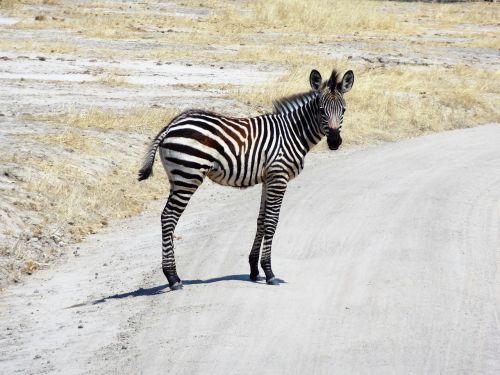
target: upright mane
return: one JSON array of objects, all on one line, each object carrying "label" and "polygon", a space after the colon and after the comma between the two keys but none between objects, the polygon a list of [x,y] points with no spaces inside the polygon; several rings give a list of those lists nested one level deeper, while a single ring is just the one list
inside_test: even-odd
[{"label": "upright mane", "polygon": [[309,103],[317,97],[317,91],[308,91],[310,92],[296,94],[279,99],[273,102],[274,112],[272,113],[279,114],[287,114],[297,110],[298,109]]},{"label": "upright mane", "polygon": [[323,86],[323,88],[327,85],[329,86],[332,91],[336,88],[339,80],[339,74],[335,68],[332,72],[331,76],[326,84],[326,85]]}]

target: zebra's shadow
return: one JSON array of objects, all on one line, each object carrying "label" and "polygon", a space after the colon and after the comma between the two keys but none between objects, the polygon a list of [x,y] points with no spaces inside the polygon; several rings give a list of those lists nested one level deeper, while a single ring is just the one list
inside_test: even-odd
[{"label": "zebra's shadow", "polygon": [[[251,281],[248,274],[236,274],[234,275],[230,275],[219,277],[202,280],[203,279],[187,280],[182,280],[183,285],[187,285],[208,284],[215,283],[225,281],[243,281],[258,284],[262,284],[262,281],[265,281],[265,278],[259,277],[258,281]],[[279,284],[286,283],[283,279],[276,278]]]},{"label": "zebra's shadow", "polygon": [[89,301],[72,305],[65,308],[71,308],[80,307],[88,305],[94,305],[106,302],[109,300],[118,299],[122,299],[131,297],[152,296],[156,295],[163,294],[169,291],[168,284],[165,284],[157,286],[148,288],[139,288],[133,291],[115,294],[103,297],[99,299]]},{"label": "zebra's shadow", "polygon": [[[122,299],[132,297],[136,297],[153,296],[171,292],[167,284],[160,285],[148,288],[139,288],[133,291],[115,294],[103,297],[99,299],[73,305],[66,308],[82,307],[80,306],[93,305],[103,303],[109,300],[118,299]],[[191,279],[182,280],[183,285],[191,285],[208,284],[227,281],[241,281],[259,284],[265,284],[265,278],[260,278],[257,282],[251,281],[248,274],[235,274],[225,276],[207,279]],[[278,284],[286,283],[284,280],[277,278]]]}]

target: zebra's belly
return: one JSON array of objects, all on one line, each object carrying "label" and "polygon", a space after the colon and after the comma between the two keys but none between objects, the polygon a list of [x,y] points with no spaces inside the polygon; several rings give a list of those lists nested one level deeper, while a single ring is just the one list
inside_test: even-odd
[{"label": "zebra's belly", "polygon": [[250,174],[247,175],[242,173],[238,174],[236,173],[232,174],[228,172],[221,169],[214,168],[207,173],[207,177],[214,182],[221,185],[226,186],[236,187],[243,188],[250,187],[263,182],[262,176],[259,174],[253,176]]}]

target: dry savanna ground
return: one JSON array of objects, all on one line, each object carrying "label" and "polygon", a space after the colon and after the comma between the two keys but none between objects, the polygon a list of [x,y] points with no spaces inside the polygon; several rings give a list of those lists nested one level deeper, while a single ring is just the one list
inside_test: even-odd
[{"label": "dry savanna ground", "polygon": [[[0,287],[49,264],[73,243],[107,225],[111,219],[128,217],[141,211],[150,199],[163,199],[168,191],[166,178],[157,164],[155,177],[146,184],[139,184],[135,177],[146,144],[175,113],[194,106],[238,116],[256,115],[270,111],[272,99],[308,89],[308,74],[313,67],[327,76],[332,68],[355,70],[355,88],[347,96],[348,107],[343,134],[346,145],[393,141],[437,131],[467,127],[500,120],[500,4],[480,2],[443,4],[417,2],[300,0],[254,1],[177,1],[145,0],[138,2],[124,2],[116,0],[0,0]],[[316,152],[324,151],[324,145],[319,145]]]}]

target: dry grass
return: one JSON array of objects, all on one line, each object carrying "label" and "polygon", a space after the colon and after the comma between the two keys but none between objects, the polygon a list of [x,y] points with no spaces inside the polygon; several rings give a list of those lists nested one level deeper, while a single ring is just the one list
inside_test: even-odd
[{"label": "dry grass", "polygon": [[[50,13],[39,12],[33,17],[33,10],[28,7],[15,7],[13,14],[24,19],[15,26],[20,29],[49,29],[72,30],[87,37],[107,39],[140,38],[151,32],[158,32],[174,27],[189,28],[196,25],[196,21],[190,18],[175,17],[147,10],[144,1],[140,4],[118,4],[103,1],[99,3],[82,3],[77,7],[65,2],[58,7],[51,10]],[[24,4],[31,3],[27,0]]]},{"label": "dry grass", "polygon": [[[24,143],[29,139],[29,149],[36,153],[15,150],[11,153],[0,152],[0,161],[3,166],[14,165],[17,184],[24,197],[16,202],[19,212],[32,212],[33,221],[25,222],[25,228],[13,245],[8,247],[0,246],[0,255],[13,259],[5,267],[6,277],[13,279],[18,272],[30,273],[50,263],[60,252],[59,248],[51,239],[55,231],[66,243],[78,241],[108,225],[110,220],[129,217],[142,211],[149,201],[165,197],[168,193],[168,182],[160,162],[155,165],[155,175],[149,184],[140,184],[137,180],[137,174],[148,140],[173,117],[175,111],[162,109],[138,109],[129,113],[124,113],[94,109],[82,112],[67,108],[63,113],[51,113],[42,118],[25,116],[25,120],[36,120],[41,123],[53,123],[57,127],[47,134],[23,135]],[[33,247],[32,238],[39,238],[38,244],[43,244],[41,248]]]},{"label": "dry grass", "polygon": [[323,60],[314,66],[306,67],[296,63],[290,74],[279,81],[256,88],[237,90],[233,92],[240,100],[257,108],[262,112],[270,112],[272,100],[291,94],[308,90],[308,76],[311,68],[319,68],[327,80],[333,66],[342,71],[349,68],[354,70],[356,76],[354,88],[346,97],[348,108],[345,120],[344,133],[346,144],[358,144],[382,141],[392,141],[434,132],[471,126],[500,120],[500,108],[493,103],[500,97],[500,72],[490,72],[464,65],[449,68],[441,67],[400,68],[370,67],[359,65],[348,65],[344,62]]},{"label": "dry grass", "polygon": [[43,234],[46,225],[55,225],[78,239],[87,234],[93,233],[113,219],[128,217],[141,211],[149,200],[158,198],[168,193],[168,183],[159,163],[155,167],[158,181],[145,185],[137,182],[137,172],[146,147],[145,142],[137,142],[137,137],[132,134],[145,133],[151,137],[170,120],[173,112],[164,110],[143,110],[128,114],[113,113],[109,111],[93,110],[83,113],[69,113],[65,116],[51,115],[42,120],[65,125],[60,131],[50,134],[31,136],[31,140],[36,142],[31,148],[36,149],[45,149],[49,155],[58,155],[54,157],[40,158],[16,152],[9,156],[5,155],[1,157],[3,163],[20,163],[29,166],[29,170],[20,181],[23,190],[36,195],[36,200],[30,203],[29,209],[42,215],[45,223],[32,229]]},{"label": "dry grass", "polygon": [[472,2],[465,2],[457,4],[450,3],[446,4],[428,4],[424,3],[420,5],[419,11],[423,14],[427,16],[432,20],[438,21],[446,25],[466,24],[489,25],[494,25],[498,26],[500,23],[500,7],[498,3]]},{"label": "dry grass", "polygon": [[140,87],[141,85],[129,82],[126,77],[130,76],[129,72],[119,69],[115,69],[111,70],[107,69],[100,69],[101,71],[93,75],[97,76],[97,83],[116,88],[121,87]]},{"label": "dry grass", "polygon": [[38,142],[53,146],[59,146],[71,152],[77,152],[83,154],[94,156],[106,156],[110,150],[106,148],[106,144],[100,139],[69,128],[56,134],[40,135],[31,137]]},{"label": "dry grass", "polygon": [[55,53],[60,54],[76,54],[80,51],[79,47],[73,44],[60,41],[39,41],[23,39],[0,39],[0,50],[7,50],[19,52],[39,52],[49,54]]},{"label": "dry grass", "polygon": [[0,0],[0,9],[3,8],[9,9],[10,8],[20,7],[26,5],[56,5],[60,3],[62,1],[58,0]]},{"label": "dry grass", "polygon": [[[37,170],[24,184],[24,188],[28,191],[37,192],[42,195],[37,201],[36,211],[49,213],[47,221],[54,223],[60,228],[69,232],[77,239],[90,233],[94,233],[108,224],[109,220],[128,217],[138,213],[144,208],[145,203],[168,193],[168,184],[165,177],[163,183],[150,184],[146,190],[137,180],[137,163],[121,164],[113,168],[91,173],[86,166],[63,161],[58,162],[43,160],[33,159],[28,162]],[[112,150],[107,150],[109,155]]]},{"label": "dry grass", "polygon": [[[265,49],[274,49],[279,46],[316,43],[320,40],[333,40],[349,42],[354,39],[365,39],[369,42],[376,40],[382,41],[393,40],[403,34],[411,37],[435,29],[454,28],[458,36],[471,39],[469,43],[460,43],[465,46],[474,46],[498,49],[498,32],[485,32],[459,27],[469,25],[478,26],[499,25],[497,16],[500,12],[500,4],[464,3],[455,4],[403,3],[389,1],[303,0],[292,0],[231,2],[218,0],[207,1],[199,4],[208,10],[208,16],[186,17],[152,11],[151,5],[158,2],[152,1],[130,4],[130,9],[124,4],[104,1],[80,3],[76,8],[69,2],[62,1],[47,14],[40,14],[44,20],[34,21],[33,9],[25,4],[39,4],[42,0],[18,2],[26,6],[17,7],[14,14],[24,20],[14,27],[29,29],[58,29],[77,33],[88,38],[121,39],[147,39],[155,42],[159,47],[140,51],[106,50],[97,51],[87,50],[82,45],[82,53],[93,55],[100,53],[105,56],[121,56],[159,58],[172,60],[185,59],[221,60],[232,61],[235,53],[225,52],[213,47],[234,45],[237,49],[242,45],[257,51],[261,46]],[[424,38],[415,44],[442,45],[442,42]],[[198,3],[181,4],[177,8],[198,7]],[[266,42],[258,41],[260,32],[266,36]],[[52,50],[59,51],[56,45]]]},{"label": "dry grass", "polygon": [[[24,17],[24,21],[18,24],[16,28],[43,29],[64,29],[77,31],[89,37],[118,39],[125,38],[142,38],[200,45],[242,43],[252,42],[252,33],[266,31],[281,33],[283,37],[293,36],[302,40],[305,35],[327,37],[366,32],[373,36],[378,33],[382,36],[388,34],[414,34],[430,28],[448,27],[463,24],[488,25],[498,25],[498,15],[500,8],[498,4],[467,3],[453,4],[420,3],[412,4],[387,1],[374,1],[362,0],[354,2],[343,0],[282,0],[272,1],[258,0],[239,3],[212,0],[198,4],[208,9],[208,16],[194,17],[185,17],[151,11],[147,4],[155,1],[131,5],[131,9],[124,5],[110,2],[83,3],[75,7],[66,2],[60,2],[59,6],[38,22],[33,22],[32,9],[18,6],[16,15]],[[197,7],[198,3],[182,4],[177,7]],[[20,4],[40,3],[41,1],[29,1],[16,2]],[[164,33],[172,29],[185,31]]]},{"label": "dry grass", "polygon": [[[498,49],[500,4],[469,3],[447,4],[376,1],[319,0],[233,1],[209,0],[202,3],[208,15],[187,17],[155,11],[156,0],[124,3],[106,1],[80,2],[77,8],[70,0],[0,0],[0,7],[7,14],[21,19],[21,23],[4,27],[16,30],[48,30],[48,37],[37,40],[14,38],[0,38],[0,49],[8,51],[32,51],[110,60],[139,59],[180,60],[202,62],[226,61],[279,66],[288,69],[288,74],[277,81],[266,85],[241,88],[227,85],[182,85],[192,89],[218,89],[243,102],[256,112],[269,112],[272,107],[272,100],[290,94],[308,90],[308,76],[311,68],[318,68],[327,77],[333,66],[340,70],[353,69],[356,75],[354,89],[346,96],[348,107],[344,129],[345,144],[392,141],[422,134],[500,120],[499,97],[500,73],[461,64],[450,67],[428,66],[387,66],[377,63],[354,63],[330,58],[313,49],[318,43],[340,42],[345,46],[370,45],[381,55],[388,52],[398,52],[398,42],[410,53],[424,54],[427,46],[445,47],[450,42],[424,37],[437,32],[466,40],[453,43],[453,47],[477,47]],[[159,162],[155,164],[157,181],[139,185],[136,175],[145,145],[140,142],[152,137],[175,115],[175,111],[159,108],[135,108],[124,111],[110,111],[105,108],[80,111],[68,108],[24,118],[57,125],[58,133],[30,136],[30,140],[57,157],[44,159],[13,153],[7,162],[30,167],[27,178],[19,182],[24,190],[36,198],[28,201],[26,209],[44,217],[31,231],[43,234],[54,225],[77,239],[101,229],[109,220],[137,214],[148,200],[165,196],[169,190]],[[92,72],[98,79],[97,83],[117,88],[130,85],[125,78],[127,72],[103,70]],[[25,272],[30,273],[45,262],[42,258],[25,258]],[[122,48],[123,44],[95,43],[95,39],[106,40],[128,39],[132,48]],[[198,7],[198,2],[172,5],[181,8]],[[53,30],[60,30],[61,39],[51,37]],[[404,44],[407,37],[412,39],[412,44]],[[137,42],[145,41],[144,48]],[[311,47],[309,54],[303,48]]]},{"label": "dry grass", "polygon": [[8,9],[13,8],[19,4],[19,1],[15,0],[0,0],[0,9]]},{"label": "dry grass", "polygon": [[247,2],[247,5],[253,12],[247,14],[246,22],[240,22],[246,18],[241,16],[238,20],[243,27],[253,24],[256,29],[263,26],[267,29],[288,29],[293,31],[320,34],[369,30],[373,31],[380,30],[394,30],[398,25],[398,19],[396,15],[387,11],[387,7],[392,7],[391,3],[361,0],[354,2],[350,1],[314,0],[310,1],[294,0],[278,0],[274,1],[256,0]]},{"label": "dry grass", "polygon": [[65,109],[63,113],[48,113],[44,115],[40,115],[35,118],[39,121],[43,121],[66,125],[70,128],[89,129],[94,129],[105,132],[116,131],[153,135],[157,131],[167,124],[178,112],[172,109],[152,108],[137,108],[129,112],[125,113],[109,110],[105,110],[94,108],[84,111],[78,111],[74,109]]},{"label": "dry grass", "polygon": [[494,49],[500,52],[500,35],[497,33],[487,32],[485,33],[469,34],[468,36],[469,40],[461,45],[465,47],[482,48],[487,48]]},{"label": "dry grass", "polygon": [[361,70],[358,75],[357,86],[348,99],[349,111],[346,121],[345,134],[354,143],[363,143],[380,140],[392,141],[438,131],[467,127],[487,122],[498,121],[500,117],[500,109],[493,104],[492,97],[500,97],[500,74],[488,72],[467,66],[456,66],[452,68],[441,67],[420,69],[416,71],[405,69],[381,69],[374,71]]}]

